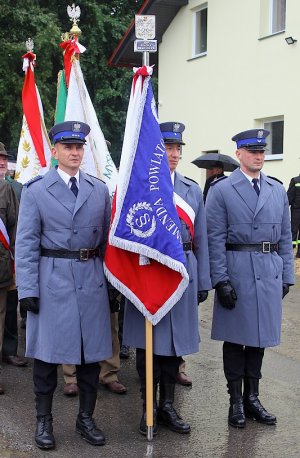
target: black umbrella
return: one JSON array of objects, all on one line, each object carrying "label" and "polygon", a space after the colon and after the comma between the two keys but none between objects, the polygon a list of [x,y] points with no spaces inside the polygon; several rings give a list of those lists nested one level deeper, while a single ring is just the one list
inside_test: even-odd
[{"label": "black umbrella", "polygon": [[239,167],[239,163],[234,159],[227,155],[218,153],[207,153],[200,156],[191,162],[200,168],[209,169],[214,166],[218,162],[222,163],[224,168],[224,171],[232,172],[234,170],[238,167]]}]

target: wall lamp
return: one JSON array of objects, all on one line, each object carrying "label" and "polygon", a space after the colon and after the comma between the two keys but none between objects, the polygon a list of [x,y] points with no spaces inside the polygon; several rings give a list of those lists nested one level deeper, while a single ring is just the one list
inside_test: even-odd
[{"label": "wall lamp", "polygon": [[294,43],[298,41],[291,36],[290,37],[286,37],[285,40],[286,41],[288,45],[294,44]]}]

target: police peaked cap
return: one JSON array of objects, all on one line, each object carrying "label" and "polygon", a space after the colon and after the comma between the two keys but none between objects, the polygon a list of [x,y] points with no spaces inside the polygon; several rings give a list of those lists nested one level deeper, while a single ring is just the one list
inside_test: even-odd
[{"label": "police peaked cap", "polygon": [[264,129],[254,129],[241,132],[232,137],[232,140],[236,142],[238,148],[244,148],[250,151],[254,151],[265,150],[267,145],[266,138],[270,132]]},{"label": "police peaked cap", "polygon": [[165,143],[168,143],[184,145],[186,144],[182,141],[182,133],[185,129],[185,125],[183,123],[177,122],[166,122],[160,124],[160,129]]},{"label": "police peaked cap", "polygon": [[56,124],[50,129],[49,133],[49,137],[53,144],[59,143],[80,143],[84,144],[86,141],[86,137],[89,133],[90,129],[89,125],[80,121],[66,121],[61,123]]}]

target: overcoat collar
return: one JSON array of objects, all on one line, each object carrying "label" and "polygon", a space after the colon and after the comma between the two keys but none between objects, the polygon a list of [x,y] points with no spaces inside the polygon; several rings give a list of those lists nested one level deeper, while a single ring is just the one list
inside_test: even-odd
[{"label": "overcoat collar", "polygon": [[86,201],[90,195],[93,189],[93,183],[92,179],[88,175],[81,171],[80,172],[80,184],[78,194],[76,199],[74,195],[67,187],[65,183],[58,174],[56,169],[51,169],[44,177],[46,189],[73,215],[73,218],[78,211]]},{"label": "overcoat collar", "polygon": [[[191,182],[186,178],[184,176],[177,172],[175,172],[174,187],[175,192],[177,192],[180,196],[184,198],[187,194],[191,185]],[[181,183],[183,183],[187,186],[182,186]]]},{"label": "overcoat collar", "polygon": [[260,193],[258,198],[254,190],[255,189],[251,189],[251,184],[241,171],[240,169],[234,170],[229,177],[231,181],[233,186],[239,194],[249,208],[254,214],[255,217],[263,206],[273,191],[273,183],[264,173],[260,172]]}]

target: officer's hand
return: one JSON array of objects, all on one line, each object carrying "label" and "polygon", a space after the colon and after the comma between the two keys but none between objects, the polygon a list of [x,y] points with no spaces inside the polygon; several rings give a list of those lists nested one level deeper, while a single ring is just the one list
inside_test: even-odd
[{"label": "officer's hand", "polygon": [[228,309],[233,309],[235,306],[235,302],[237,299],[236,293],[234,289],[229,281],[222,281],[224,282],[219,282],[215,287],[218,297],[219,300],[222,306]]},{"label": "officer's hand", "polygon": [[282,289],[282,300],[289,292],[289,284],[285,284],[284,282]]},{"label": "officer's hand", "polygon": [[111,313],[114,313],[119,312],[120,308],[120,292],[109,283],[108,285],[108,289],[109,301],[110,309]]},{"label": "officer's hand", "polygon": [[206,300],[208,296],[208,291],[198,291],[198,305]]},{"label": "officer's hand", "polygon": [[39,312],[39,299],[35,297],[30,297],[26,298],[20,299],[20,305],[23,309],[24,310],[29,311],[33,313],[38,314]]}]

